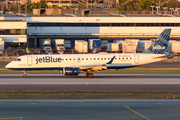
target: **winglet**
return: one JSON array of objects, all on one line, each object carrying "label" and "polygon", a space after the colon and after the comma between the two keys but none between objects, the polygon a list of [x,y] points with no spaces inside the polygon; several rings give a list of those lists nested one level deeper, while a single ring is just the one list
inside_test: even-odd
[{"label": "winglet", "polygon": [[113,61],[115,57],[115,56],[107,63],[105,64],[111,64]]}]

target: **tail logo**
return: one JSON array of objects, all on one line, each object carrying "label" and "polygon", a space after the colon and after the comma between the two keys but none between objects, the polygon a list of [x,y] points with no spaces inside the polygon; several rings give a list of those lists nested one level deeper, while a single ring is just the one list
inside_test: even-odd
[{"label": "tail logo", "polygon": [[158,49],[158,50],[161,49],[167,49],[165,48],[167,47],[163,46],[158,45],[158,46],[153,47],[153,50]]}]

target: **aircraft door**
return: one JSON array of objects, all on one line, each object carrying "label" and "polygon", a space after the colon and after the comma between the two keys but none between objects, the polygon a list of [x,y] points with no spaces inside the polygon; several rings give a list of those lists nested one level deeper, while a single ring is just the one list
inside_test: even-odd
[{"label": "aircraft door", "polygon": [[32,65],[32,56],[27,56],[27,65],[30,66]]},{"label": "aircraft door", "polygon": [[134,54],[134,63],[137,64],[139,63],[139,55],[138,54]]}]

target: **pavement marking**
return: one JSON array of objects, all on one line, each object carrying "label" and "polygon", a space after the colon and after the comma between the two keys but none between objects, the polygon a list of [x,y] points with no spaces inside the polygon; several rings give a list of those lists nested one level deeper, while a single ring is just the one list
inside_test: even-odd
[{"label": "pavement marking", "polygon": [[45,120],[50,120],[52,119],[41,118],[29,117],[25,117],[28,118],[32,119]]},{"label": "pavement marking", "polygon": [[1,119],[14,119],[23,118],[25,117],[10,117],[6,118],[0,118]]},{"label": "pavement marking", "polygon": [[123,106],[128,109],[138,115],[148,120],[152,120],[148,118],[139,113],[125,105]]},{"label": "pavement marking", "polygon": [[33,104],[38,104],[36,103],[30,103]]},{"label": "pavement marking", "polygon": [[162,103],[156,103],[159,104],[164,104]]}]

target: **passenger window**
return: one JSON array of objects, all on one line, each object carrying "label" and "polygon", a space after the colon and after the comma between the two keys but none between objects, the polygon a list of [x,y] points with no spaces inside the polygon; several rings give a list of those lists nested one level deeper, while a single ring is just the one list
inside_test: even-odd
[{"label": "passenger window", "polygon": [[93,59],[96,60],[96,58]]},{"label": "passenger window", "polygon": [[71,59],[70,58],[70,60],[71,60]]},{"label": "passenger window", "polygon": [[75,61],[75,58],[74,59]]},{"label": "passenger window", "polygon": [[123,57],[122,59],[124,59]]},{"label": "passenger window", "polygon": [[127,57],[126,59],[128,59]]},{"label": "passenger window", "polygon": [[98,59],[99,61],[99,58]]},{"label": "passenger window", "polygon": [[84,60],[84,58],[81,59]]},{"label": "passenger window", "polygon": [[131,57],[130,59],[132,59]]},{"label": "passenger window", "polygon": [[103,58],[100,59],[103,60]]},{"label": "passenger window", "polygon": [[66,61],[68,60],[67,58]]},{"label": "passenger window", "polygon": [[21,61],[21,59],[19,58],[15,61]]},{"label": "passenger window", "polygon": [[110,60],[110,58],[107,59]]},{"label": "passenger window", "polygon": [[89,59],[92,60],[92,58]]},{"label": "passenger window", "polygon": [[116,57],[115,60],[117,59]]},{"label": "passenger window", "polygon": [[106,60],[106,58],[103,59]]},{"label": "passenger window", "polygon": [[119,59],[120,61],[120,58]]},{"label": "passenger window", "polygon": [[88,60],[88,58],[85,59]]}]

